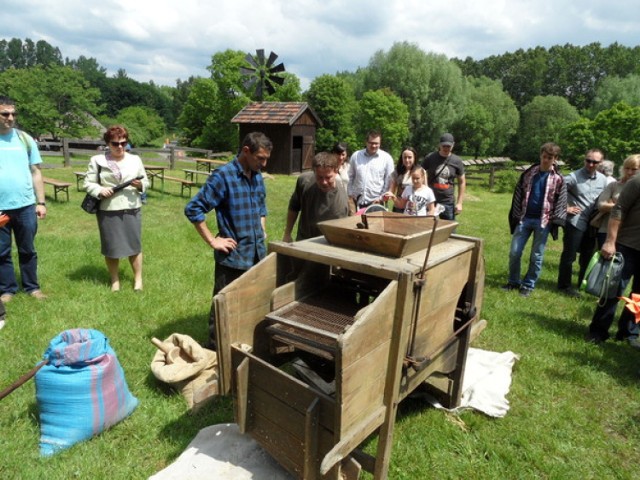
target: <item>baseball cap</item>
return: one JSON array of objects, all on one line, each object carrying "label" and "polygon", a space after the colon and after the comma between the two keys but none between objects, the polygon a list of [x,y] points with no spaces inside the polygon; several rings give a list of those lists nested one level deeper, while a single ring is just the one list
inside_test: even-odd
[{"label": "baseball cap", "polygon": [[444,133],[440,138],[440,144],[443,145],[453,146],[454,144],[454,136],[449,133]]}]

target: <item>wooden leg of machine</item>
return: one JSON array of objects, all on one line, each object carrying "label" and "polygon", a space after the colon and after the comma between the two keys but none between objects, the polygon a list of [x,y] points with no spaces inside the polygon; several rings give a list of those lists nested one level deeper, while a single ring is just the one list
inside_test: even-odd
[{"label": "wooden leg of machine", "polygon": [[305,444],[304,461],[304,479],[316,480],[317,476],[316,460],[318,453],[318,430],[319,402],[317,398],[316,398],[307,409],[305,417]]}]

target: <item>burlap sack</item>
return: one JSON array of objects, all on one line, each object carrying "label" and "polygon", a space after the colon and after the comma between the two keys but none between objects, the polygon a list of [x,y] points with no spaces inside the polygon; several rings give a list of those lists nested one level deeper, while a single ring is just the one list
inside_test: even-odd
[{"label": "burlap sack", "polygon": [[180,391],[185,398],[189,408],[192,412],[196,411],[218,394],[218,378],[217,355],[215,351],[205,349],[189,336],[175,333],[164,340],[164,350],[157,349],[151,363],[151,370],[157,379],[170,385]]}]

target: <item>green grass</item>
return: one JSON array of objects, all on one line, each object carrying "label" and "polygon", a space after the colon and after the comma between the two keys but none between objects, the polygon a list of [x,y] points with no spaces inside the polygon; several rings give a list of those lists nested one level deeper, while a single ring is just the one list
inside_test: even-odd
[{"label": "green grass", "polygon": [[[143,295],[134,295],[129,264],[121,264],[123,291],[111,294],[94,218],[78,208],[83,195],[72,186],[70,203],[49,200],[48,218],[41,222],[37,240],[41,286],[50,298],[40,303],[19,294],[8,306],[8,323],[0,333],[0,388],[7,386],[39,362],[50,340],[64,329],[81,327],[98,329],[107,335],[123,367],[129,387],[141,403],[132,416],[100,435],[45,460],[38,453],[39,430],[34,381],[30,381],[0,402],[0,478],[41,479],[92,478],[144,479],[173,462],[200,429],[211,424],[234,421],[230,398],[217,398],[209,409],[189,416],[184,399],[158,383],[148,368],[155,349],[148,339],[181,332],[202,341],[206,335],[213,276],[213,257],[182,213],[187,199],[179,197],[179,186],[168,181],[165,195],[153,190],[143,214],[144,273],[145,287]],[[482,316],[489,324],[474,346],[494,351],[512,351],[520,355],[513,373],[509,412],[504,419],[492,419],[474,411],[455,416],[430,408],[418,400],[408,399],[400,405],[389,474],[390,479],[459,478],[490,479],[507,478],[635,478],[640,441],[638,372],[640,353],[622,343],[608,343],[599,348],[582,341],[595,304],[591,298],[575,300],[557,294],[554,289],[561,243],[549,241],[541,282],[529,300],[498,289],[505,281],[510,237],[506,220],[511,195],[490,193],[481,181],[473,180],[457,232],[485,239],[486,282]],[[288,199],[296,178],[278,176],[268,181],[268,239],[281,239]],[[47,169],[46,175],[76,183],[71,169]],[[376,438],[366,444],[367,451],[375,452]]]}]

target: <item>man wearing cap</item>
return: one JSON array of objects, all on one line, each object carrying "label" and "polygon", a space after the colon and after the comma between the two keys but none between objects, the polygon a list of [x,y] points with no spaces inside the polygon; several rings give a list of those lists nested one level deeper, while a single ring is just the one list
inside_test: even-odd
[{"label": "man wearing cap", "polygon": [[560,258],[557,287],[560,292],[572,297],[579,297],[578,291],[571,286],[572,280],[572,266],[579,252],[579,270],[577,287],[579,287],[584,277],[588,263],[595,249],[595,238],[590,236],[588,231],[590,215],[600,194],[606,186],[606,177],[597,170],[604,157],[603,152],[598,149],[591,149],[585,154],[584,167],[565,176],[565,182],[567,186],[567,219],[564,227],[563,244],[563,250]]},{"label": "man wearing cap", "polygon": [[[443,206],[444,210],[440,215],[440,218],[448,220],[454,220],[456,214],[461,213],[466,187],[466,180],[463,162],[461,158],[451,152],[455,144],[453,135],[446,133],[441,136],[438,150],[431,153],[426,156],[422,165],[428,174],[428,185],[434,192],[437,203]],[[457,177],[458,183],[457,201],[455,200],[454,189],[454,181]]]}]

